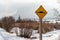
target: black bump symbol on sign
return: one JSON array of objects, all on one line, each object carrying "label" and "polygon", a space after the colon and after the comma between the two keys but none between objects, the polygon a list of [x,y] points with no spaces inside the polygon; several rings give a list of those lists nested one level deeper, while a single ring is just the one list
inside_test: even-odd
[{"label": "black bump symbol on sign", "polygon": [[38,12],[41,13],[45,13],[42,11]]}]

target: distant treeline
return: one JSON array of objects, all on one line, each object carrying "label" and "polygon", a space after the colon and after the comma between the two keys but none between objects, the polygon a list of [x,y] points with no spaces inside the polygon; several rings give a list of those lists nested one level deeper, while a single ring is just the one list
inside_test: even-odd
[{"label": "distant treeline", "polygon": [[[22,30],[25,29],[27,31],[28,30],[28,33],[29,33],[29,31],[33,32],[30,29],[38,30],[39,33],[39,25],[40,25],[39,21],[31,20],[31,19],[28,20],[27,19],[21,19],[19,15],[18,19],[16,20],[14,19],[14,17],[10,16],[9,17],[3,17],[2,19],[0,19],[0,27],[6,30],[7,32],[10,32],[11,29],[15,27],[19,27]],[[45,33],[54,30],[54,29],[60,29],[60,23],[59,22],[56,22],[56,23],[49,23],[49,21],[43,21],[43,23],[42,23],[42,33]],[[31,33],[30,33],[31,36]],[[24,32],[23,33],[24,33]],[[26,33],[25,33],[26,34]],[[26,35],[25,36],[26,36]]]},{"label": "distant treeline", "polygon": [[30,21],[30,22],[34,20],[28,19],[29,20],[25,19],[21,19],[20,17],[20,15],[16,21],[15,18],[12,16],[6,17],[8,16],[1,18],[0,21],[0,27],[5,29],[5,30],[9,32],[9,28],[10,28],[12,24],[17,23],[28,21]]}]

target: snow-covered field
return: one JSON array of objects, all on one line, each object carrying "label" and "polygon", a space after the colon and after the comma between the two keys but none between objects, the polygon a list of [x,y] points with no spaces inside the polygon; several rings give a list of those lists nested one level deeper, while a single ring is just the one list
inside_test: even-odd
[{"label": "snow-covered field", "polygon": [[[29,39],[21,37],[17,37],[15,33],[9,33],[4,30],[5,29],[0,28],[0,40],[39,40],[39,34],[37,32],[36,34],[34,30],[33,33],[31,37],[38,37],[35,39]],[[52,31],[45,34],[42,34],[43,38],[42,36],[43,40],[60,40],[60,30],[54,30],[56,31]]]}]

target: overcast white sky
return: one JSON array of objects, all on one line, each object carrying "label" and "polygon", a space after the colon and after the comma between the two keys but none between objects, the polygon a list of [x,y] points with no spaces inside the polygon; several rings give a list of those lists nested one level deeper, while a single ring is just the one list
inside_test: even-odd
[{"label": "overcast white sky", "polygon": [[[53,13],[55,12],[51,9],[56,8],[57,10],[60,11],[60,3],[58,3],[59,1],[58,0],[0,0],[0,18],[4,17],[4,16],[11,16],[11,15],[16,17],[20,15],[22,18],[38,18],[37,15],[35,13],[36,10],[40,5],[43,5],[44,8],[47,10],[48,13],[45,18],[50,18],[50,17],[53,17]],[[52,10],[52,11],[51,10]],[[53,12],[52,11],[53,11]]]}]

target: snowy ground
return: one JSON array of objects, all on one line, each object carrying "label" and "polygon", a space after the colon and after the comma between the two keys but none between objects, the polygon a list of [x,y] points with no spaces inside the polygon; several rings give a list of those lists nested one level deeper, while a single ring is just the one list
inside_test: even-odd
[{"label": "snowy ground", "polygon": [[[0,28],[0,40],[39,40],[39,34],[38,33],[33,33],[36,31],[33,31],[32,37],[33,36],[38,38],[35,39],[29,39],[21,37],[17,37],[15,33],[9,33],[4,30],[5,29]],[[60,30],[54,30],[56,31],[52,31],[45,34],[41,34],[43,35],[43,40],[60,40],[59,36],[60,38]]]}]

